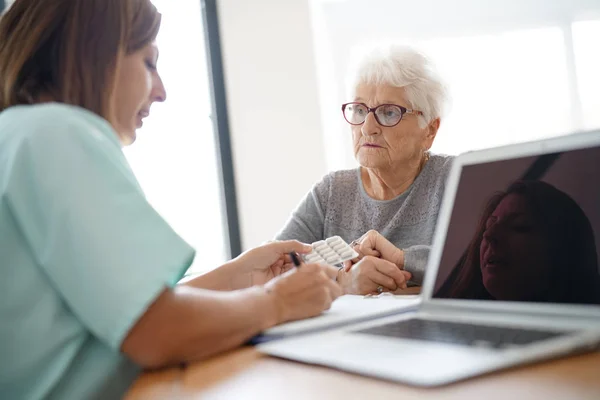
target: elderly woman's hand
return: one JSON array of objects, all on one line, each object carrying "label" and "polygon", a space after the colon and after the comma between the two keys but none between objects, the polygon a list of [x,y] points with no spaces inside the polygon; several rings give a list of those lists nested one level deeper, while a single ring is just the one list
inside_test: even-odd
[{"label": "elderly woman's hand", "polygon": [[249,287],[255,285],[261,285],[286,272],[294,267],[289,255],[290,252],[295,252],[301,254],[307,254],[312,250],[312,246],[293,240],[287,241],[272,241],[247,251],[236,258],[232,261],[234,268],[230,269],[231,279],[233,283],[232,288],[238,288]]},{"label": "elderly woman's hand", "polygon": [[371,256],[381,258],[395,264],[398,268],[403,269],[404,265],[404,252],[395,246],[376,230],[370,230],[359,239],[353,242],[353,249],[359,253],[358,257],[350,261],[344,262],[344,269],[347,273],[351,269],[353,265],[359,262],[364,256]]},{"label": "elderly woman's hand", "polygon": [[408,280],[412,277],[410,273],[402,270],[395,264],[383,259],[371,256],[365,256],[356,264],[351,266],[350,270],[341,269],[338,273],[338,281],[342,288],[346,294],[377,294],[386,291],[394,291],[398,289],[406,289]]}]

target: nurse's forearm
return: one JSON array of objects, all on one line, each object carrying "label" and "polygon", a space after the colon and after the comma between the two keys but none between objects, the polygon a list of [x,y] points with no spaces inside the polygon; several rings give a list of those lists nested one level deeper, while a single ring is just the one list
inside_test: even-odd
[{"label": "nurse's forearm", "polygon": [[280,322],[278,308],[272,294],[268,294],[261,286],[233,292],[215,292],[183,286],[164,291],[130,331],[120,349],[135,362],[146,368],[156,368],[201,359],[240,345],[256,334]]},{"label": "nurse's forearm", "polygon": [[213,270],[198,276],[188,278],[181,281],[180,285],[201,289],[224,291],[235,290],[234,284],[232,280],[236,277],[235,264],[231,261]]}]

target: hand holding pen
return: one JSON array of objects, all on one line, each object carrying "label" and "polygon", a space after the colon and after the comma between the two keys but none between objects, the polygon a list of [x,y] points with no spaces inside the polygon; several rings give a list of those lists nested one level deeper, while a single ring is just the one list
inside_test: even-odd
[{"label": "hand holding pen", "polygon": [[280,311],[279,323],[306,317],[319,315],[324,310],[328,309],[336,298],[343,294],[340,286],[333,280],[337,273],[338,269],[329,265],[309,264],[304,263],[296,252],[289,252],[288,254],[295,268],[268,282],[265,287],[269,293],[277,297],[276,303]]}]

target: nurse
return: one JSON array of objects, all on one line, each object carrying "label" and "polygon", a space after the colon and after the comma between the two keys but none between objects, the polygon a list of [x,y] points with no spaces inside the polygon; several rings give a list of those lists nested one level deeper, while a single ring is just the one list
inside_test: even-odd
[{"label": "nurse", "polygon": [[141,368],[156,368],[201,359],[240,345],[259,332],[278,323],[318,315],[342,292],[332,278],[337,270],[311,264],[295,269],[286,253],[309,253],[310,246],[294,241],[274,242],[251,250],[211,272],[180,285],[178,281],[194,259],[194,252],[147,202],[123,154],[122,146],[132,144],[143,119],[149,115],[152,103],[166,100],[166,92],[157,70],[158,50],[154,42],[160,26],[160,15],[149,0],[16,0],[0,21],[0,399],[77,398],[120,398]]}]

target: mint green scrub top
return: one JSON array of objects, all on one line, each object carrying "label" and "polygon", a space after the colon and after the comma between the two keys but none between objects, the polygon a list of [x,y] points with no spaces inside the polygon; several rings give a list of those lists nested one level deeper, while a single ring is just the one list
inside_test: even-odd
[{"label": "mint green scrub top", "polygon": [[82,108],[55,103],[11,107],[0,113],[0,399],[59,399],[120,398],[139,373],[139,368],[119,350],[128,332],[163,290],[176,284],[193,260],[194,250],[180,238],[147,201],[123,153],[116,133],[105,119]]}]

